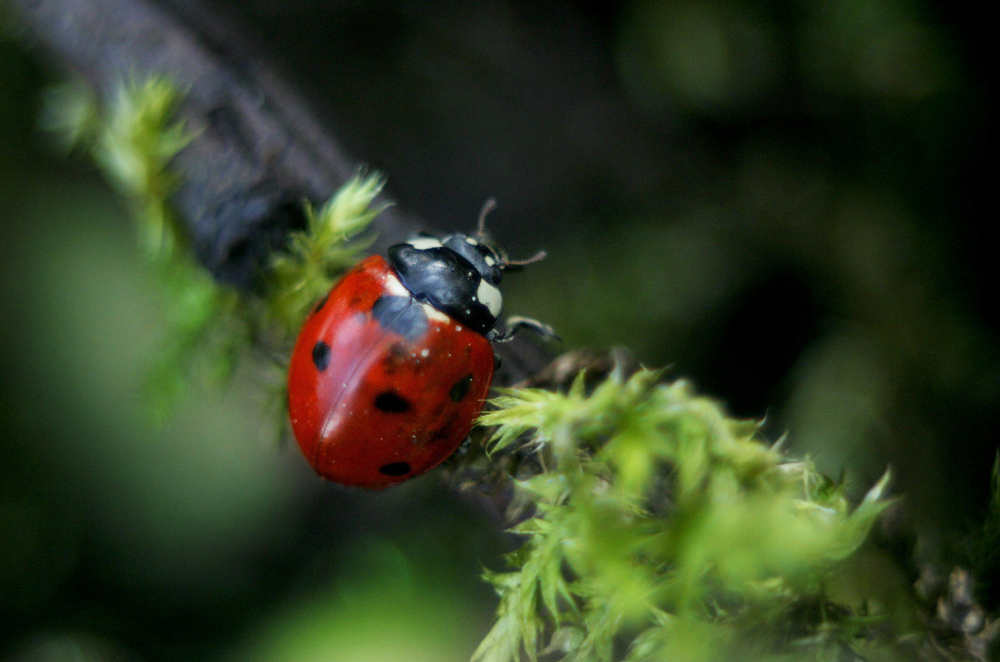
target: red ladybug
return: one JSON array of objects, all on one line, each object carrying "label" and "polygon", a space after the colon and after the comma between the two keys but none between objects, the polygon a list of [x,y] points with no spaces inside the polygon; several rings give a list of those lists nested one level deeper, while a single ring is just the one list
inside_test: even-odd
[{"label": "red ladybug", "polygon": [[504,271],[533,261],[511,262],[490,243],[458,233],[442,239],[419,237],[388,249],[388,261],[380,256],[368,257],[342,278],[317,305],[300,332],[290,363],[288,401],[292,427],[303,453],[316,472],[327,479],[348,485],[380,489],[430,470],[450,455],[468,434],[488,395],[495,364],[491,341],[508,340],[519,326],[531,327],[545,335],[553,335],[549,328],[532,320],[511,317],[503,333],[495,329],[503,305],[499,286]]}]

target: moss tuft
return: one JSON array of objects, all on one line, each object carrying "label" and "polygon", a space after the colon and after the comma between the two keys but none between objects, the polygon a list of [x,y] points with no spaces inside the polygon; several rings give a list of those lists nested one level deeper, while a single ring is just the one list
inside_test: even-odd
[{"label": "moss tuft", "polygon": [[812,650],[848,648],[856,628],[848,625],[849,611],[830,606],[791,636],[787,625],[804,603],[823,605],[823,583],[836,565],[857,550],[885,506],[886,474],[857,508],[851,509],[840,486],[818,473],[810,461],[792,461],[762,439],[756,422],[730,419],[718,403],[695,394],[687,382],[660,383],[661,373],[643,369],[628,379],[615,372],[587,395],[582,373],[565,394],[533,389],[505,391],[479,423],[497,428],[490,446],[493,451],[525,443],[541,456],[539,465],[550,469],[516,482],[522,497],[534,503],[535,516],[512,528],[527,541],[507,559],[515,570],[485,575],[501,596],[497,621],[473,657],[475,662],[507,662],[557,653],[566,660],[657,660],[718,660],[753,651],[789,651],[808,642]]}]

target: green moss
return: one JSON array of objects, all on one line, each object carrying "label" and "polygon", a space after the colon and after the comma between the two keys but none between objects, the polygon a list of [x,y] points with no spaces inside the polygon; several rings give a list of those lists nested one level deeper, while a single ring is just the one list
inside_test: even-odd
[{"label": "green moss", "polygon": [[157,364],[151,367],[147,390],[148,407],[155,418],[163,419],[172,409],[195,365],[203,367],[214,377],[223,378],[232,372],[238,355],[249,335],[248,320],[240,315],[240,296],[234,291],[219,284],[195,262],[184,227],[168,201],[180,180],[170,168],[171,161],[194,137],[175,116],[182,93],[163,76],[123,82],[103,108],[92,91],[78,80],[49,89],[42,123],[67,145],[84,147],[108,180],[130,204],[136,222],[139,245],[159,280],[164,294],[163,312],[168,331]]},{"label": "green moss", "polygon": [[272,315],[289,333],[296,333],[311,306],[328,291],[338,276],[356,263],[364,249],[370,245],[373,237],[355,239],[368,228],[371,221],[388,205],[382,204],[373,207],[372,203],[384,185],[384,179],[378,174],[364,176],[359,173],[353,177],[324,205],[317,210],[306,204],[307,228],[303,231],[292,234],[286,252],[276,255],[273,264],[273,288],[268,301]]},{"label": "green moss", "polygon": [[475,654],[476,662],[507,662],[558,650],[569,660],[613,660],[624,650],[629,660],[716,660],[739,651],[774,652],[812,640],[811,650],[850,645],[851,632],[843,609],[817,615],[794,636],[787,633],[792,612],[811,602],[823,606],[822,585],[835,565],[857,549],[888,502],[883,499],[888,473],[857,508],[851,509],[839,486],[817,472],[810,461],[792,461],[760,437],[756,423],[730,419],[716,402],[696,395],[685,381],[662,385],[659,372],[642,370],[627,380],[615,373],[588,395],[581,375],[566,394],[530,389],[505,392],[479,423],[497,427],[491,446],[494,451],[524,442],[541,455],[540,464],[551,469],[517,482],[521,497],[534,503],[536,515],[512,529],[528,539],[508,560],[515,570],[486,576],[501,596],[497,622]]}]

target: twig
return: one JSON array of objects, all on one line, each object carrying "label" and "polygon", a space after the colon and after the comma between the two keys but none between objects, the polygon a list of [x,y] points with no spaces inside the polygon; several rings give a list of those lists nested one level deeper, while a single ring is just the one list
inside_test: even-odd
[{"label": "twig", "polygon": [[[229,25],[193,3],[144,0],[12,0],[28,42],[37,45],[51,61],[83,78],[103,96],[112,95],[124,78],[165,75],[186,91],[179,113],[197,137],[174,161],[184,181],[172,200],[189,228],[198,257],[218,279],[251,290],[272,250],[282,245],[289,230],[303,226],[302,201],[322,202],[352,175],[358,166],[315,120],[293,92],[267,66],[249,54]],[[382,215],[377,226],[384,245],[405,237],[418,223],[395,210]]]}]

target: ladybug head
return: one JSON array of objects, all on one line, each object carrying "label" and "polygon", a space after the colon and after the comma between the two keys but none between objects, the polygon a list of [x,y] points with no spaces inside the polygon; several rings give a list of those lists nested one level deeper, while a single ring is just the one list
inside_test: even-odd
[{"label": "ladybug head", "polygon": [[397,244],[388,249],[389,261],[401,281],[415,298],[426,302],[457,321],[482,334],[488,333],[495,325],[502,311],[502,296],[498,286],[502,276],[501,260],[497,252],[487,245],[465,235],[455,234],[441,240],[430,237],[417,237],[405,243]]},{"label": "ladybug head", "polygon": [[502,312],[502,296],[499,287],[504,271],[515,269],[544,257],[544,252],[526,261],[510,261],[502,251],[486,241],[483,230],[483,218],[492,206],[488,203],[480,217],[479,229],[476,237],[460,234],[453,234],[440,239],[429,236],[418,236],[405,243],[397,244],[389,248],[388,255],[390,263],[405,286],[416,298],[426,302],[477,332],[485,335],[495,326]]},{"label": "ladybug head", "polygon": [[456,234],[445,237],[442,241],[442,245],[464,258],[474,267],[481,277],[493,285],[498,286],[502,279],[506,258],[500,250],[480,238],[471,237],[463,234]]}]

